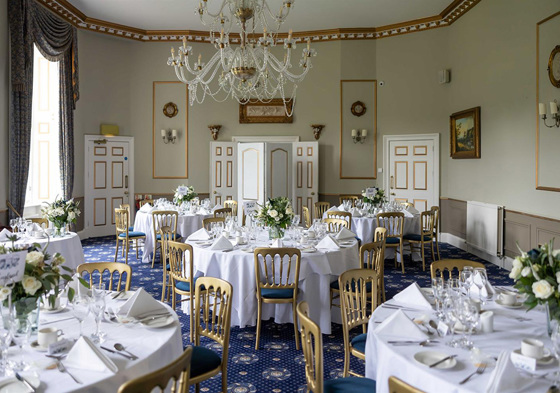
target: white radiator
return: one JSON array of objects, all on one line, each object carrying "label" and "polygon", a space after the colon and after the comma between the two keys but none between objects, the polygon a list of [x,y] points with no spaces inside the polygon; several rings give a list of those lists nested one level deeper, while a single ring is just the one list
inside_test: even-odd
[{"label": "white radiator", "polygon": [[491,255],[501,257],[503,254],[503,248],[504,206],[472,201],[467,201],[467,245],[475,248]]}]

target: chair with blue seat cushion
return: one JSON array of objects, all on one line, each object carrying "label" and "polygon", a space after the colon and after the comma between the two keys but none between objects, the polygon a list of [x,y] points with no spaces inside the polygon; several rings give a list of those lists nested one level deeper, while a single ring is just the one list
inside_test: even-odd
[{"label": "chair with blue seat cushion", "polygon": [[[154,267],[155,261],[156,252],[159,247],[160,251],[160,255],[163,257],[163,252],[162,247],[163,243],[161,238],[157,238],[161,227],[166,226],[171,228],[172,239],[176,239],[177,233],[178,215],[178,211],[168,210],[156,210],[151,212],[152,218],[153,236],[154,242],[154,246],[152,260],[152,268]],[[162,259],[162,263],[164,263],[164,259]]]},{"label": "chair with blue seat cushion", "polygon": [[262,307],[263,303],[283,304],[292,303],[296,349],[299,349],[298,332],[296,310],[301,254],[300,250],[295,248],[255,248],[254,253],[256,284],[257,310],[257,327],[255,349],[259,350],[260,333],[261,329]]},{"label": "chair with blue seat cushion", "polygon": [[136,257],[138,260],[139,254],[139,247],[138,240],[147,238],[146,237],[145,233],[137,231],[129,231],[129,211],[126,209],[115,208],[115,217],[116,239],[115,263],[117,260],[120,242],[123,246],[122,252],[125,259],[125,263],[128,263],[128,253],[131,241],[135,241],[136,249]]},{"label": "chair with blue seat cushion", "polygon": [[319,327],[309,316],[309,308],[307,302],[303,301],[297,305],[297,313],[301,330],[301,336],[302,346],[305,363],[305,371],[307,386],[307,391],[315,393],[327,393],[350,392],[356,393],[363,392],[371,393],[376,391],[376,381],[365,378],[347,377],[324,381],[323,376],[323,343],[321,331]]},{"label": "chair with blue seat cushion", "polygon": [[[199,383],[222,372],[222,392],[227,392],[227,368],[230,334],[232,297],[233,291],[231,284],[226,281],[212,277],[201,277],[196,280],[195,293],[195,314],[199,319],[195,324],[191,323],[191,331],[195,330],[195,343],[191,365],[191,383],[196,385],[196,393],[200,391]],[[200,346],[200,339],[204,336],[212,339],[222,346],[222,357],[206,346]]]},{"label": "chair with blue seat cushion", "polygon": [[131,232],[135,230],[134,229],[133,225],[130,224],[131,216],[130,204],[126,203],[122,203],[124,204],[120,204],[120,208],[122,209],[126,209],[128,211],[129,219],[128,225],[129,225],[128,229],[130,233]]},{"label": "chair with blue seat cushion", "polygon": [[424,249],[425,245],[431,245],[432,255],[432,259],[435,260],[433,237],[434,214],[432,210],[422,212],[420,216],[421,230],[421,234],[410,234],[404,235],[403,239],[409,243],[410,248],[412,256],[413,250],[419,250],[421,254],[423,269],[425,272],[425,254]]},{"label": "chair with blue seat cushion", "polygon": [[377,214],[377,227],[381,227],[386,229],[386,239],[385,243],[386,247],[395,248],[395,255],[394,262],[396,268],[397,266],[397,257],[400,253],[402,272],[404,274],[403,236],[404,222],[404,213],[400,212],[387,212]]},{"label": "chair with blue seat cushion", "polygon": [[[345,355],[344,366],[344,378],[351,374],[357,376],[362,375],[349,370],[351,355],[358,357],[360,359],[365,360],[366,329],[371,315],[377,306],[378,294],[377,295],[378,285],[377,287],[378,280],[377,273],[372,269],[367,268],[363,269],[352,269],[345,272],[339,277],[340,299]],[[352,329],[362,327],[362,334],[350,340],[350,333]]]},{"label": "chair with blue seat cushion", "polygon": [[168,247],[169,241],[177,241],[181,238],[176,235],[173,231],[172,227],[166,225],[159,227],[157,238],[161,243],[161,256],[163,263],[162,262],[163,279],[162,294],[161,301],[168,301],[173,291],[173,287],[171,277],[169,272],[171,267],[169,260],[169,254]]},{"label": "chair with blue seat cushion", "polygon": [[405,382],[398,378],[393,376],[391,376],[388,381],[389,393],[425,393],[425,392],[414,387]]}]

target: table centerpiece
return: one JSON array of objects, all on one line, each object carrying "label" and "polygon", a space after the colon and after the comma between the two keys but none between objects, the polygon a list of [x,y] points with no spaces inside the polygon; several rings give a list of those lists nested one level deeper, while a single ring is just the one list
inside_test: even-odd
[{"label": "table centerpiece", "polygon": [[198,195],[194,190],[193,186],[189,186],[181,185],[174,191],[174,196],[173,200],[175,204],[180,206],[182,203],[189,202],[194,199]]},{"label": "table centerpiece", "polygon": [[291,224],[294,214],[290,199],[283,197],[269,198],[263,206],[259,206],[259,210],[256,219],[269,228],[269,239],[280,239],[284,237],[284,230]]},{"label": "table centerpiece", "polygon": [[55,229],[54,236],[64,236],[66,227],[68,224],[75,223],[81,212],[78,207],[80,203],[73,200],[74,199],[66,200],[60,198],[51,203],[45,202],[46,206],[41,209],[42,216],[52,222]]},{"label": "table centerpiece", "polygon": [[362,195],[364,203],[367,203],[377,207],[386,202],[387,200],[383,189],[381,189],[373,187],[375,189],[375,193],[373,195],[371,194],[367,195],[369,194],[364,190],[362,190]]}]

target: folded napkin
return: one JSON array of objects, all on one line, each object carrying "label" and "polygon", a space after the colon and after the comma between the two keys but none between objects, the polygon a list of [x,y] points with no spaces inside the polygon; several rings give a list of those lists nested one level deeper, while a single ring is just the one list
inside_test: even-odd
[{"label": "folded napkin", "polygon": [[481,282],[481,279],[479,275],[475,275],[473,281],[473,285],[471,285],[470,289],[471,295],[478,296],[480,291],[483,297],[490,297],[494,295],[495,291],[492,285],[487,280],[485,286],[484,286],[479,290],[480,289],[476,286],[477,282],[480,286]]},{"label": "folded napkin", "polygon": [[330,236],[331,235],[326,235],[317,245],[316,248],[320,249],[333,250],[339,250],[340,248],[337,241]]},{"label": "folded napkin", "polygon": [[72,276],[72,281],[68,282],[67,287],[70,288],[74,289],[74,291],[75,295],[80,296],[85,296],[89,295],[89,293],[90,289],[82,284],[79,280],[80,275],[77,273]]},{"label": "folded napkin", "polygon": [[351,209],[351,213],[353,217],[360,217],[362,216],[362,212],[357,208],[355,207]]},{"label": "folded napkin", "polygon": [[340,231],[335,235],[336,240],[350,240],[355,238],[357,236],[353,232],[344,227],[342,227]]},{"label": "folded napkin", "polygon": [[338,206],[338,210],[341,211],[346,211],[343,204],[342,204]]},{"label": "folded napkin", "polygon": [[128,317],[138,317],[158,312],[166,311],[167,309],[165,306],[156,300],[142,288],[140,288],[119,308],[117,313],[120,315],[124,315]]},{"label": "folded napkin", "polygon": [[220,204],[216,204],[218,205],[214,206],[212,210],[213,212],[218,209],[222,209],[224,207]]},{"label": "folded napkin", "polygon": [[40,224],[34,223],[33,223],[31,227],[31,231],[33,232],[35,231],[42,232],[43,230],[42,226],[38,225]]},{"label": "folded napkin", "polygon": [[187,240],[207,240],[211,239],[211,236],[205,228],[202,228],[200,229],[188,236]]},{"label": "folded napkin", "polygon": [[282,239],[275,239],[272,244],[271,247],[274,248],[281,248],[283,247],[283,243]]},{"label": "folded napkin", "polygon": [[403,210],[402,211],[405,217],[411,218],[414,217],[414,214],[411,212],[405,209]]},{"label": "folded napkin", "polygon": [[329,212],[334,212],[339,211],[338,207],[337,206],[333,206],[331,207],[326,211]]},{"label": "folded napkin", "polygon": [[375,330],[376,335],[388,336],[404,338],[408,340],[424,340],[429,337],[421,330],[417,324],[407,317],[402,310],[398,310],[380,324]]},{"label": "folded napkin", "polygon": [[9,241],[8,236],[12,236],[12,232],[5,228],[4,230],[3,228],[1,232],[0,230],[0,241]]},{"label": "folded napkin", "polygon": [[146,203],[138,210],[145,213],[151,213],[153,211],[154,207],[153,207],[148,203]]},{"label": "folded napkin", "polygon": [[104,372],[109,371],[113,373],[118,373],[118,367],[93,344],[89,338],[81,336],[69,352],[64,363],[66,366],[74,368],[85,369],[92,371]]},{"label": "folded napkin", "polygon": [[410,206],[405,209],[405,210],[413,214],[420,214],[420,213],[414,206]]},{"label": "folded napkin", "polygon": [[233,244],[223,235],[222,235],[208,248],[211,250],[221,251],[222,250],[230,250],[233,248]]},{"label": "folded napkin", "polygon": [[490,377],[490,381],[487,387],[486,393],[509,393],[521,391],[536,382],[535,380],[529,377],[523,377],[515,367],[511,360],[511,351],[507,350],[500,353],[496,366]]},{"label": "folded napkin", "polygon": [[415,308],[432,309],[432,305],[430,303],[426,298],[422,292],[416,281],[402,291],[394,296],[392,299],[399,303],[408,305]]}]

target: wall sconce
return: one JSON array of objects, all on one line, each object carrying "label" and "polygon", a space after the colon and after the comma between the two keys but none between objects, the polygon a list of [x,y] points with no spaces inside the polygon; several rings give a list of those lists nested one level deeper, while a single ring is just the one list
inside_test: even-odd
[{"label": "wall sconce", "polygon": [[173,129],[174,130],[168,130],[162,129],[161,131],[161,135],[164,143],[167,144],[170,142],[174,145],[176,141],[178,136],[177,130]]},{"label": "wall sconce", "polygon": [[323,125],[313,124],[315,125],[311,125],[312,129],[313,129],[314,137],[317,140],[319,140],[322,130],[325,126]]},{"label": "wall sconce", "polygon": [[554,101],[549,103],[551,116],[553,121],[553,125],[548,125],[546,121],[547,119],[546,111],[546,107],[544,103],[539,103],[539,114],[541,117],[545,126],[549,128],[557,127],[558,129],[560,126],[560,117],[558,113],[558,107],[557,102],[555,99]]},{"label": "wall sconce", "polygon": [[212,136],[213,140],[217,140],[218,138],[219,132],[221,128],[221,125],[209,125],[208,128],[210,129]]},{"label": "wall sconce", "polygon": [[352,132],[352,138],[354,143],[358,143],[358,142],[362,144],[365,142],[367,135],[367,129],[357,130],[358,129],[353,129]]}]

